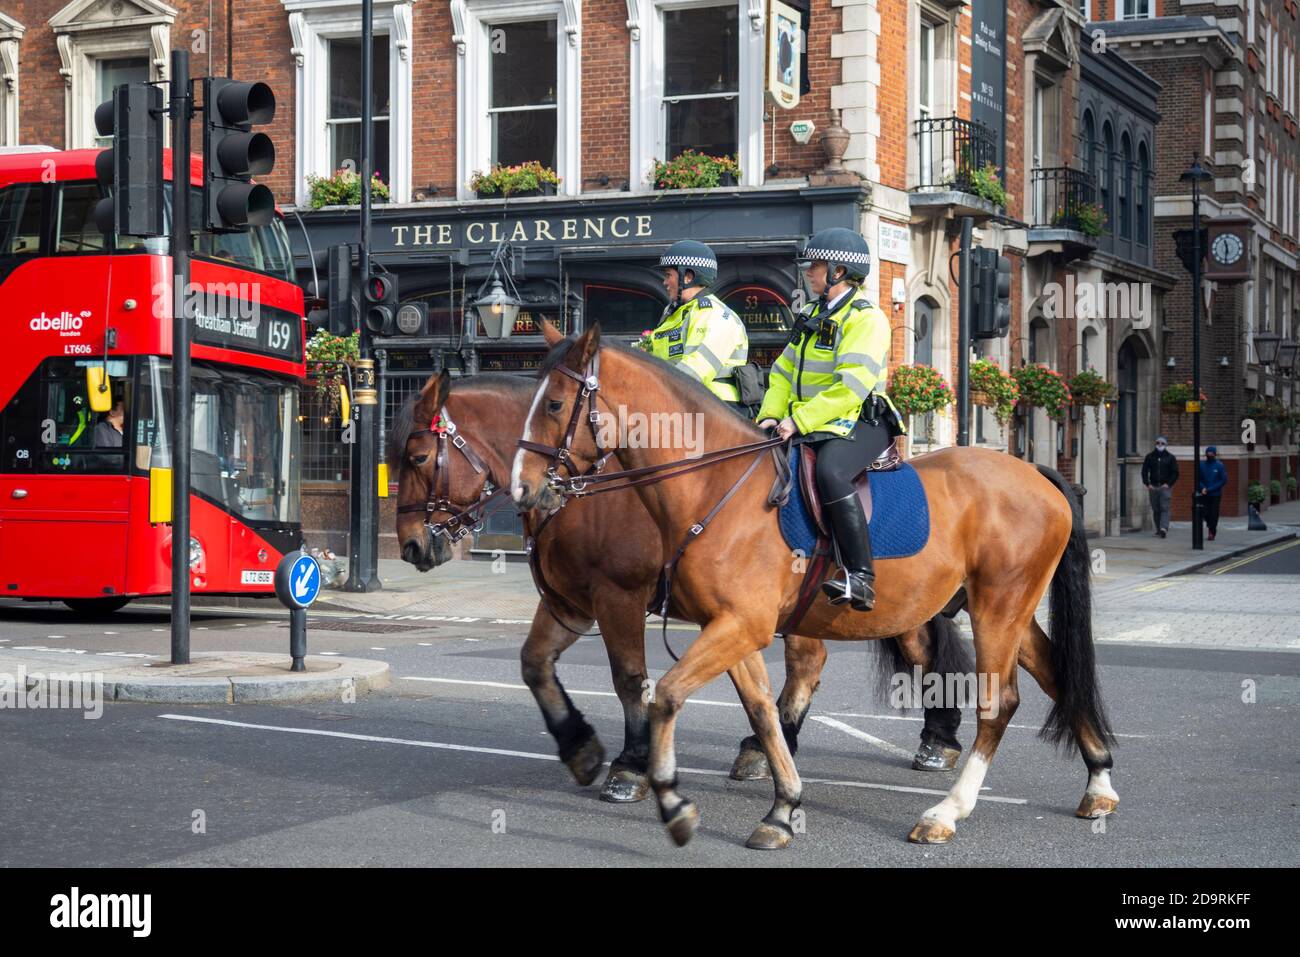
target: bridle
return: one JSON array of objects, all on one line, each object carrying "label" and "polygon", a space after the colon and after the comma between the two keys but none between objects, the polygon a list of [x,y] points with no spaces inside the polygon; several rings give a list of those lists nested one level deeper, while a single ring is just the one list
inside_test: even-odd
[{"label": "bridle", "polygon": [[[398,514],[418,512],[424,513],[427,545],[431,550],[435,535],[445,536],[451,544],[455,544],[474,531],[481,530],[486,509],[491,502],[506,492],[506,487],[494,488],[490,480],[487,466],[482,458],[462,436],[444,407],[427,428],[414,431],[407,436],[407,442],[417,435],[430,434],[436,436],[435,475],[429,486],[429,494],[426,503],[400,506],[396,510]],[[478,475],[484,476],[482,489],[476,501],[467,507],[462,508],[450,498],[451,475],[449,446],[459,450]],[[440,522],[431,521],[437,513],[447,513],[448,518]]]}]

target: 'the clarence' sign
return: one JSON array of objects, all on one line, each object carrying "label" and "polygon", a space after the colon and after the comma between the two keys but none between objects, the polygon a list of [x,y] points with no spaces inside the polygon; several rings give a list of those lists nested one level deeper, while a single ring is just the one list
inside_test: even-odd
[{"label": "'the clarence' sign", "polygon": [[513,244],[634,240],[654,238],[653,213],[556,217],[524,217],[502,221],[434,222],[423,224],[390,224],[388,228],[393,249],[448,249],[495,245],[503,239]]}]

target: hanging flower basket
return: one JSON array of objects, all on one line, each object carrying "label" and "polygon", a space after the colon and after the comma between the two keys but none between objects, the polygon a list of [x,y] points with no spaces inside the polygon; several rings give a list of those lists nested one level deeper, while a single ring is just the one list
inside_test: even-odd
[{"label": "hanging flower basket", "polygon": [[993,409],[995,418],[1000,427],[1004,428],[1012,415],[1017,401],[1020,395],[1020,387],[1014,378],[989,359],[979,359],[971,364],[969,372],[971,399],[974,404]]},{"label": "hanging flower basket", "polygon": [[1076,374],[1068,383],[1074,404],[1081,406],[1099,406],[1115,396],[1115,388],[1093,369],[1089,368]]},{"label": "hanging flower basket", "polygon": [[[885,391],[901,415],[924,416],[941,411],[953,403],[953,395],[951,389],[939,372],[929,365],[902,365],[895,369]],[[926,421],[926,442],[931,442],[930,421]]]},{"label": "hanging flower basket", "polygon": [[[1190,379],[1184,383],[1176,383],[1166,388],[1161,394],[1161,406],[1166,413],[1182,415],[1186,413],[1186,403],[1193,400],[1196,395]],[[1206,394],[1202,390],[1199,394],[1199,400],[1203,406],[1207,399]]]},{"label": "hanging flower basket", "polygon": [[1016,369],[1012,374],[1019,388],[1019,401],[1025,405],[1042,409],[1055,421],[1063,421],[1072,398],[1069,386],[1061,374],[1040,363],[1033,363]]},{"label": "hanging flower basket", "polygon": [[992,407],[994,403],[992,396],[988,393],[982,391],[972,390],[970,393],[970,399],[973,405],[984,407]]}]

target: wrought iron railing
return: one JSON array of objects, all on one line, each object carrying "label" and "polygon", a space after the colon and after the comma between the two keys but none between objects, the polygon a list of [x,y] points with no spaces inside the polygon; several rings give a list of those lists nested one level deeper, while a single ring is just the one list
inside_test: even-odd
[{"label": "wrought iron railing", "polygon": [[1070,167],[1033,168],[1031,181],[1032,187],[1031,226],[1041,228],[1070,229],[1095,237],[1101,234],[1106,225],[1104,211],[1097,201],[1097,186],[1095,177],[1092,173]]},{"label": "wrought iron railing", "polygon": [[989,164],[996,165],[997,155],[996,141],[991,130],[982,123],[951,116],[916,120],[918,174],[914,191],[935,191],[952,190],[972,192],[972,175]]}]

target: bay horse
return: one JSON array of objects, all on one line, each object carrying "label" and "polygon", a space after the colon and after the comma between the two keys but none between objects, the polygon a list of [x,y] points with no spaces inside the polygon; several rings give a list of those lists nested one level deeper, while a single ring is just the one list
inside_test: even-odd
[{"label": "bay horse", "polygon": [[[606,755],[598,736],[560,684],[555,666],[562,653],[596,622],[606,647],[615,690],[624,711],[624,746],[612,763],[599,797],[618,803],[642,800],[650,794],[647,772],[650,733],[644,640],[646,610],[655,591],[663,551],[656,526],[635,492],[625,491],[569,504],[551,517],[536,508],[523,517],[545,588],[521,652],[521,672],[557,745],[559,757],[582,786],[594,782]],[[445,372],[430,377],[419,394],[399,408],[387,437],[386,460],[398,478],[397,536],[403,560],[426,572],[450,558],[449,534],[433,534],[433,516],[453,512],[476,522],[485,481],[499,489],[509,489],[511,461],[534,395],[534,382],[517,376],[486,374],[454,380]],[[943,618],[879,645],[885,659],[878,673],[883,677],[914,665],[943,674],[969,672],[968,652],[950,622]],[[786,681],[779,700],[780,725],[792,754],[827,655],[822,641],[789,635],[785,644]],[[768,777],[767,761],[756,737],[743,740],[730,775],[738,781]],[[627,549],[627,540],[646,543],[642,549]]]},{"label": "bay horse", "polygon": [[[521,508],[550,508],[579,489],[579,482],[559,476],[560,462],[579,473],[610,452],[623,468],[582,484],[590,495],[597,485],[632,482],[658,528],[658,538],[640,542],[624,531],[611,558],[663,546],[665,559],[675,553],[673,602],[680,615],[701,625],[701,634],[655,687],[650,708],[650,778],[663,822],[679,847],[689,840],[699,823],[697,806],[679,793],[674,740],[677,717],[692,693],[725,672],[731,677],[769,760],[775,791],[774,805],[746,842],[754,848],[783,848],[793,839],[791,817],[801,800],[801,783],[767,688],[760,653],[799,594],[801,574],[792,565],[767,493],[776,471],[759,430],[730,412],[710,392],[641,353],[601,342],[598,322],[579,337],[559,341],[545,359],[512,468],[511,494]],[[1100,699],[1092,638],[1089,557],[1078,500],[1060,475],[1000,452],[964,447],[940,450],[912,460],[930,503],[929,541],[915,556],[877,561],[876,608],[865,613],[818,598],[799,625],[800,634],[819,639],[860,640],[908,633],[940,613],[963,589],[973,629],[977,674],[996,691],[980,708],[975,744],[946,798],[923,812],[908,839],[920,843],[946,843],[973,809],[992,757],[1018,705],[1017,665],[1025,668],[1054,703],[1041,733],[1050,740],[1079,747],[1090,777],[1076,815],[1092,819],[1115,810],[1119,798],[1110,782],[1112,734]],[[583,416],[653,414],[667,408],[698,417],[703,426],[703,452],[687,471],[678,452],[654,442],[598,447],[599,432],[576,425]],[[1050,586],[1050,638],[1035,621],[1036,606]],[[741,455],[733,451],[743,445],[761,450]]]}]

